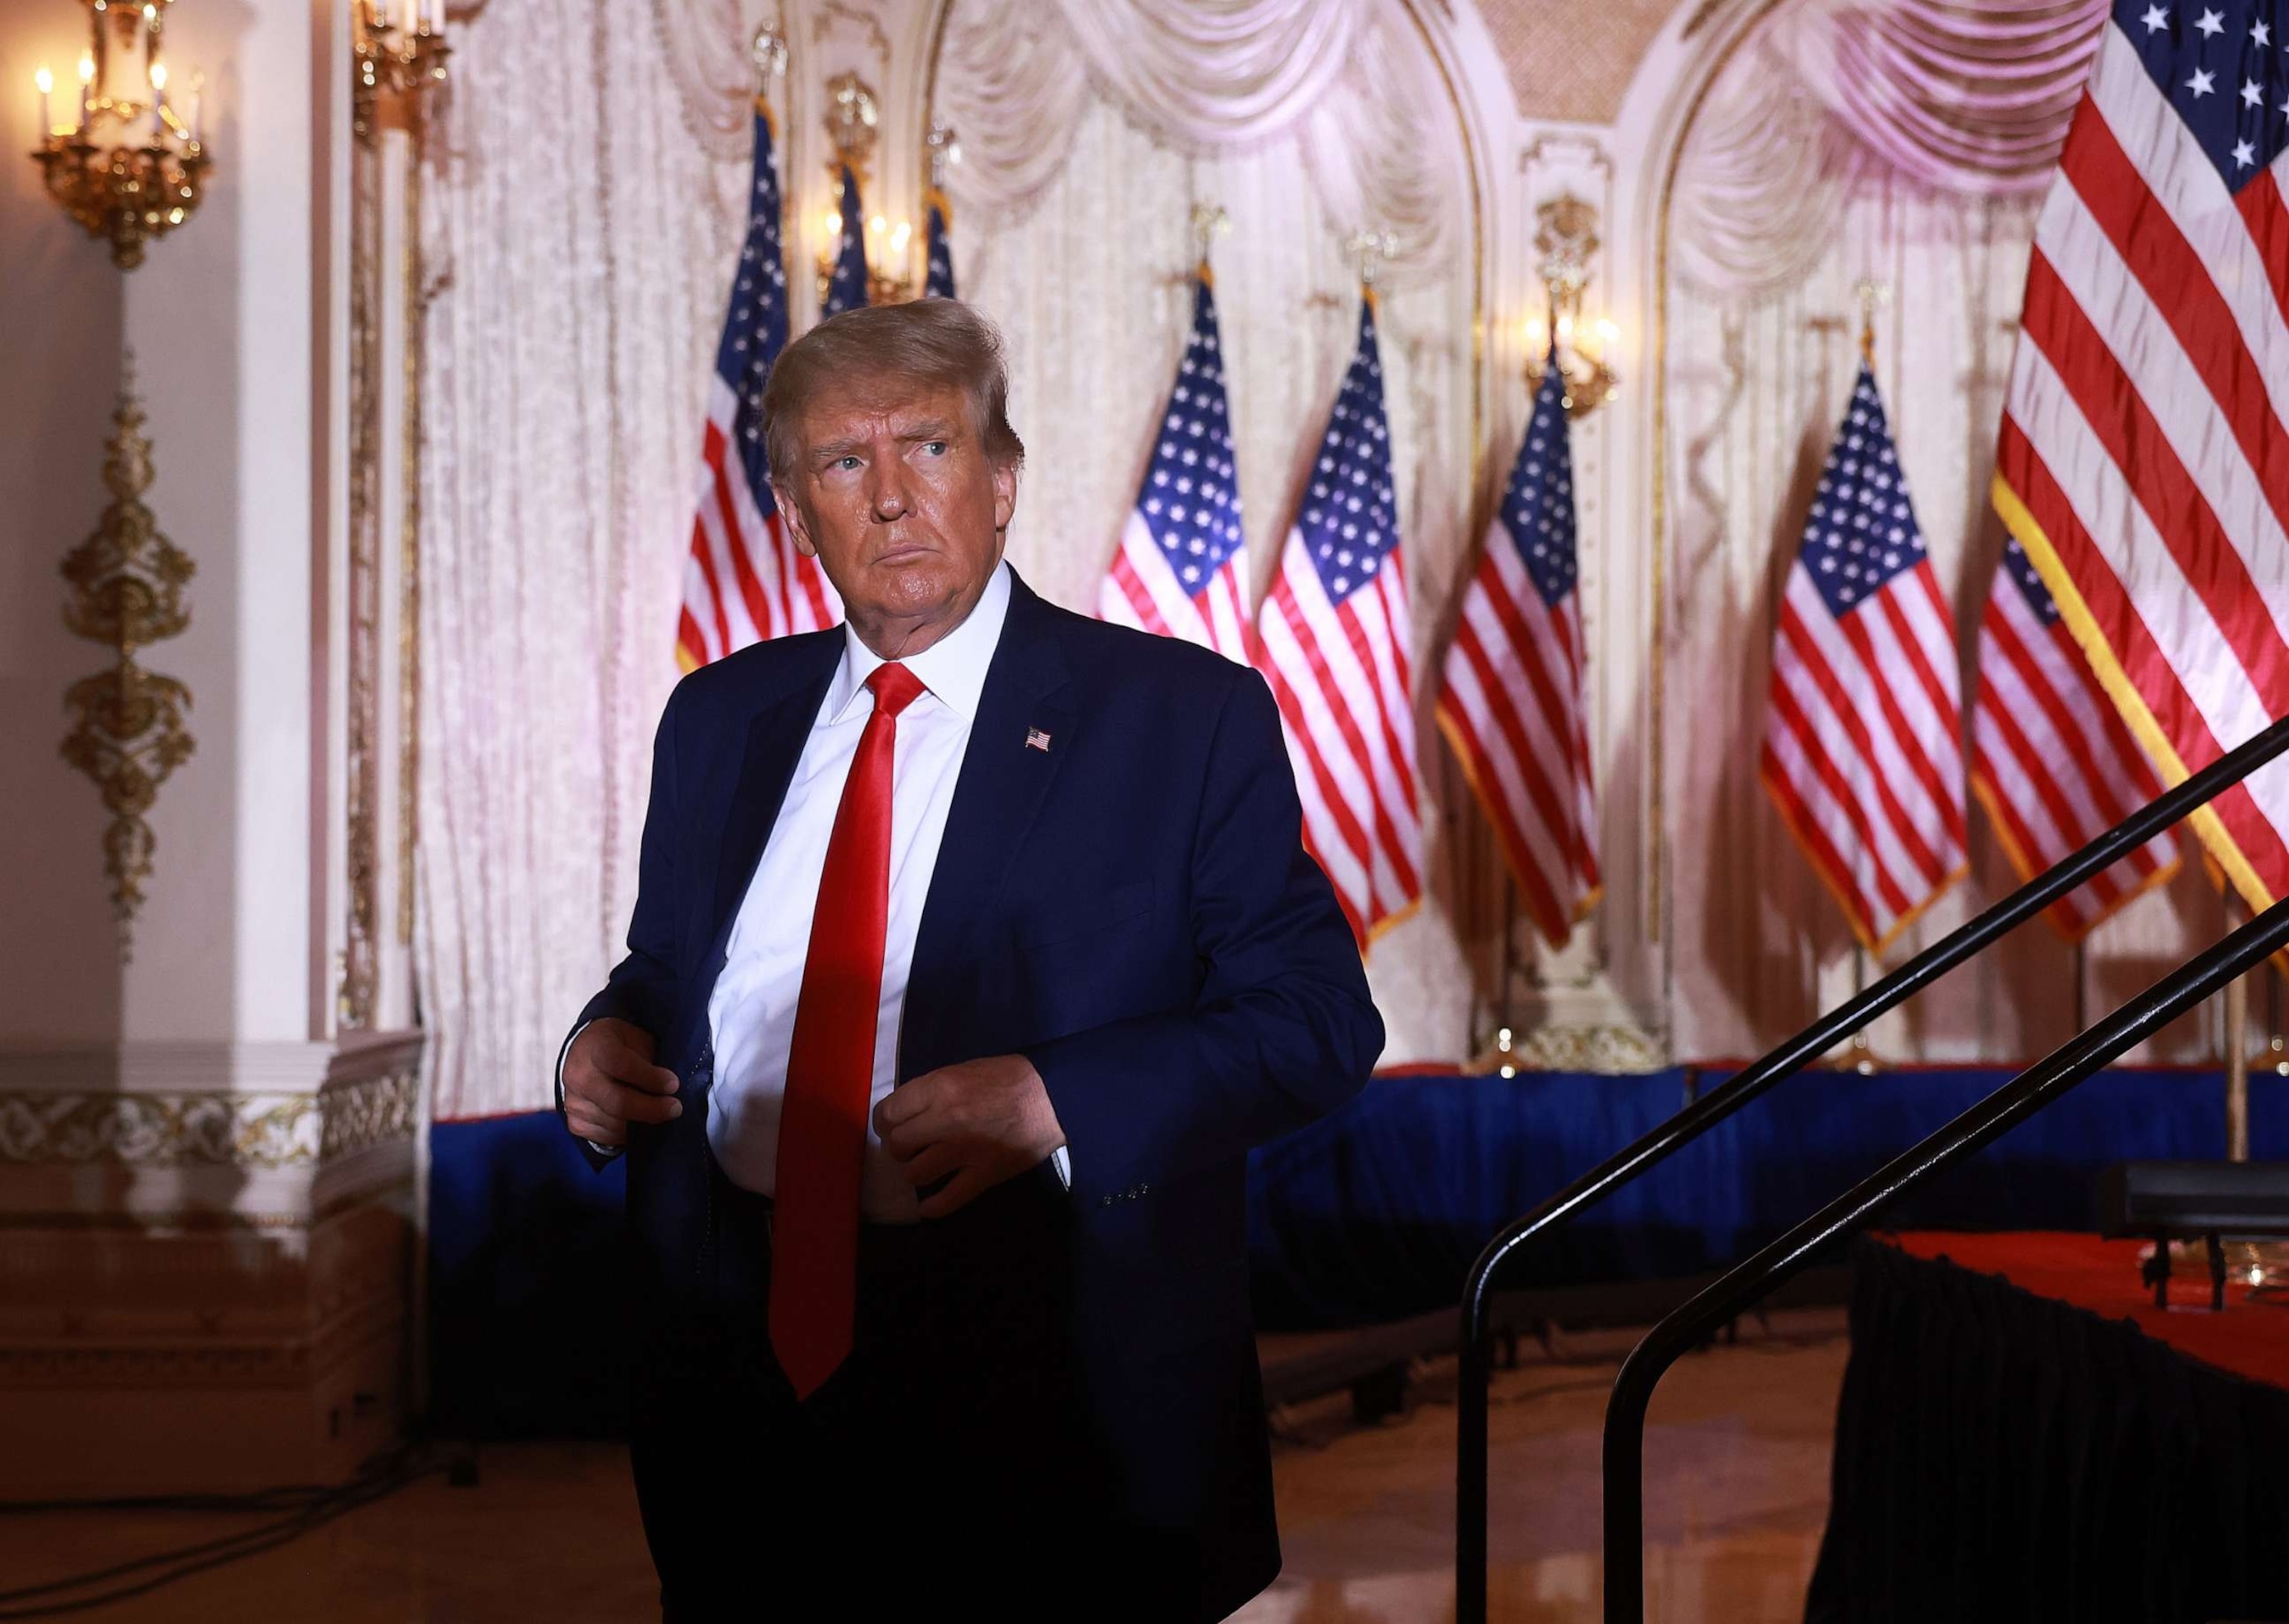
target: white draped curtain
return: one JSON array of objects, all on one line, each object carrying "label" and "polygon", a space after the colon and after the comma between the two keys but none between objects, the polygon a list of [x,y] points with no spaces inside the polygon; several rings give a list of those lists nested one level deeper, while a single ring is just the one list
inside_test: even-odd
[{"label": "white draped curtain", "polygon": [[[745,198],[750,20],[737,0],[537,0],[512,14],[490,7],[459,30],[423,221],[432,284],[425,396],[419,965],[441,1118],[543,1108],[562,1030],[618,954],[632,897],[653,722],[673,680],[672,628],[691,512],[698,423]],[[964,294],[997,319],[1010,339],[1013,417],[1030,450],[1010,556],[1036,588],[1070,607],[1091,605],[1184,340],[1194,203],[1220,203],[1233,228],[1214,249],[1248,535],[1260,584],[1266,576],[1355,336],[1358,290],[1344,240],[1364,227],[1397,235],[1380,315],[1420,673],[1435,669],[1431,631],[1460,568],[1472,475],[1472,217],[1461,123],[1423,41],[1397,0],[954,0],[937,75],[937,112],[961,132],[953,250]],[[1470,984],[1440,896],[1377,946],[1371,970],[1400,1058],[1456,1056],[1465,1044]]]},{"label": "white draped curtain", "polygon": [[[1756,1054],[1849,991],[1854,969],[1848,932],[1756,782],[1774,606],[1805,521],[1813,486],[1857,366],[1861,278],[1886,283],[1890,301],[1875,316],[1875,366],[1918,514],[1957,625],[1967,700],[1974,691],[1976,626],[2005,538],[1986,497],[2035,217],[2107,8],[2096,0],[1887,0],[1873,4],[1803,0],[1775,11],[1715,83],[1682,154],[1671,220],[1677,271],[1666,307],[1674,635],[1668,657],[1671,705],[1689,697],[1693,726],[1673,729],[1667,764],[1674,882],[1672,1014],[1678,1053],[1711,1056]],[[1878,1052],[1891,1059],[1997,1060],[2042,1052],[2219,933],[2221,904],[2197,863],[2174,883],[2122,911],[2075,952],[2039,924],[2022,929],[1975,975],[1960,975],[1920,995],[1873,1034]],[[1894,951],[1902,958],[2008,891],[2016,880],[1978,807],[1971,808],[1974,869]],[[2200,1058],[2210,1049],[2198,1015],[2149,1046],[2145,1058]]]}]

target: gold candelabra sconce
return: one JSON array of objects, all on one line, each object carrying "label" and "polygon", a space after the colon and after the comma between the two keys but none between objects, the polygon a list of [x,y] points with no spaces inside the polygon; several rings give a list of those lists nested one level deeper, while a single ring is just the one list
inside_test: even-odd
[{"label": "gold candelabra sconce", "polygon": [[195,750],[183,718],[192,696],[179,681],[146,670],[135,657],[142,648],[185,631],[190,618],[181,593],[195,572],[195,562],[158,531],[153,513],[141,499],[153,480],[150,442],[143,434],[144,412],[133,383],[131,356],[107,447],[103,480],[112,497],[95,529],[64,561],[60,571],[72,591],[62,617],[68,631],[115,650],[114,667],[70,684],[65,700],[77,720],[60,745],[62,757],[94,781],[110,820],[102,840],[123,961],[130,958],[132,925],[153,868],[156,840],[148,820],[160,785]]},{"label": "gold candelabra sconce", "polygon": [[[841,201],[843,172],[849,171],[863,200],[868,187],[872,161],[879,138],[880,107],[874,91],[855,72],[846,72],[828,80],[825,125],[835,155],[826,164],[830,189],[818,214],[821,244],[816,265],[819,299],[825,301],[842,249],[845,225]],[[859,226],[867,274],[869,304],[906,303],[919,295],[913,221],[875,211],[862,212]]]},{"label": "gold candelabra sconce", "polygon": [[44,64],[36,70],[39,144],[30,155],[42,167],[46,192],[91,235],[108,242],[116,266],[128,271],[142,264],[147,243],[183,225],[197,209],[211,157],[202,140],[203,79],[195,71],[187,82],[187,118],[169,98],[170,69],[163,56],[164,23],[172,0],[87,0],[91,43],[78,62],[76,119],[66,124],[54,120],[55,76]]},{"label": "gold candelabra sconce", "polygon": [[1585,314],[1584,294],[1591,277],[1589,267],[1599,246],[1595,206],[1568,192],[1538,207],[1535,243],[1546,296],[1545,314],[1525,321],[1526,377],[1529,394],[1539,393],[1552,350],[1564,382],[1563,403],[1570,418],[1583,418],[1615,396],[1622,379],[1610,357],[1620,338],[1620,329],[1609,317]]},{"label": "gold candelabra sconce", "polygon": [[451,49],[445,40],[443,0],[357,0],[353,8],[353,127],[360,139],[371,139],[387,99],[410,127],[421,120],[427,96],[446,78]]}]

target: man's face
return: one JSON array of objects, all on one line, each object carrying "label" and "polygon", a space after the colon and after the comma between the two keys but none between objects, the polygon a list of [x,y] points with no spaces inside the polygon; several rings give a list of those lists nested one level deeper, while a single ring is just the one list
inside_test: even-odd
[{"label": "man's face", "polygon": [[968,616],[1001,558],[1002,532],[1014,511],[1017,468],[995,466],[985,453],[961,389],[893,382],[833,390],[806,403],[799,422],[800,458],[779,495],[798,547],[817,558],[843,601],[854,630],[886,658],[919,651]]}]

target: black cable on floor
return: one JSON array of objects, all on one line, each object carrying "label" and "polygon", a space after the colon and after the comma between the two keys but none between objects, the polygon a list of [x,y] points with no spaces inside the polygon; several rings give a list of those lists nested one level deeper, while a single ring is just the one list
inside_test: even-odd
[{"label": "black cable on floor", "polygon": [[[301,1509],[261,1527],[112,1564],[108,1567],[0,1593],[0,1621],[60,1617],[142,1596],[187,1577],[284,1545],[330,1521],[394,1493],[430,1474],[450,1469],[453,1463],[406,1450],[384,1457],[348,1483],[334,1487],[296,1485],[236,1495],[124,1497],[117,1500],[9,1503],[5,1510],[175,1509],[258,1511],[273,1508],[280,1498],[305,1501]],[[167,1570],[92,1596],[68,1596],[155,1566]]]}]

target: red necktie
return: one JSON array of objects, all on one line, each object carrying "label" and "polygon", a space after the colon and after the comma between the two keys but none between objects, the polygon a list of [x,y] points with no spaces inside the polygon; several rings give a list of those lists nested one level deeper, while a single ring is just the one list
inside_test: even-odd
[{"label": "red necktie", "polygon": [[849,1355],[853,1338],[859,1185],[869,1118],[887,921],[896,718],[925,688],[902,664],[885,664],[866,681],[876,703],[860,738],[841,799],[825,856],[796,1010],[777,1150],[769,1320],[771,1344],[800,1399],[819,1388]]}]

